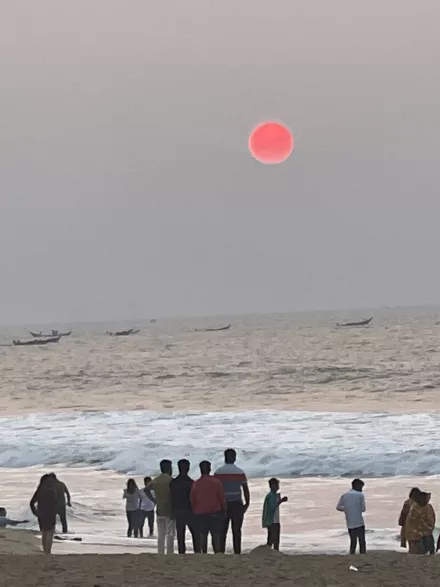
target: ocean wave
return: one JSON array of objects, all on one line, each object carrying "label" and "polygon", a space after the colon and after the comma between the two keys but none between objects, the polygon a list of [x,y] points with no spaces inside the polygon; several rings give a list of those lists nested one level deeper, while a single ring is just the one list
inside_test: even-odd
[{"label": "ocean wave", "polygon": [[440,417],[434,414],[397,415],[382,413],[371,414],[357,413],[348,414],[299,412],[184,413],[136,411],[132,412],[92,412],[32,415],[20,418],[0,418],[0,467],[17,468],[40,465],[49,467],[57,465],[84,466],[140,475],[157,472],[159,459],[170,458],[174,462],[183,457],[190,459],[194,466],[202,459],[210,459],[216,467],[222,462],[223,450],[229,446],[237,448],[240,464],[250,477],[283,476],[293,477],[310,476],[340,477],[345,476],[381,477],[403,475],[440,475]]}]

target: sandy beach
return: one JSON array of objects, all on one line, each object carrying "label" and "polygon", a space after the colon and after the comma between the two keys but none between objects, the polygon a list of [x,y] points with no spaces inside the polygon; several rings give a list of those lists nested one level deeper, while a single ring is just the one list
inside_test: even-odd
[{"label": "sandy beach", "polygon": [[[188,555],[184,557],[174,556],[170,557],[153,555],[72,555],[46,558],[42,555],[34,555],[31,550],[28,555],[16,554],[16,542],[11,540],[9,554],[2,544],[0,558],[3,584],[13,587],[30,587],[36,585],[50,585],[54,587],[125,587],[160,584],[164,587],[193,587],[197,585],[251,587],[257,586],[272,587],[303,586],[312,587],[360,586],[401,587],[420,585],[427,587],[437,585],[440,572],[440,557],[417,557],[401,554],[383,552],[370,554],[366,557],[332,556],[288,556],[268,551],[265,547],[259,548],[252,553],[241,557]],[[358,571],[348,570],[352,564]]]}]

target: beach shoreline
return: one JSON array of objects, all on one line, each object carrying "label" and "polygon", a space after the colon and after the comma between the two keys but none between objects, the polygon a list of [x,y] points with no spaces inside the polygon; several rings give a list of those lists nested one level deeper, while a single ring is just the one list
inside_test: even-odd
[{"label": "beach shoreline", "polygon": [[[284,556],[262,547],[249,554],[240,556],[206,555],[169,556],[149,555],[69,555],[65,556],[23,555],[1,552],[0,561],[3,582],[10,587],[27,587],[50,584],[54,587],[130,587],[148,584],[166,587],[182,587],[198,585],[245,587],[259,586],[272,587],[302,586],[315,587],[359,586],[368,587],[414,587],[414,585],[437,586],[440,572],[440,557],[420,557],[388,552],[373,552],[365,556],[310,555]],[[359,571],[349,570],[354,565]]]}]

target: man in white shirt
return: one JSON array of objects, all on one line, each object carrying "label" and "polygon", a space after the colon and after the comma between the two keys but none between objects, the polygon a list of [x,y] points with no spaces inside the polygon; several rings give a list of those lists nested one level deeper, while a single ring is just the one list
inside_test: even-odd
[{"label": "man in white shirt", "polygon": [[354,479],[352,483],[352,489],[340,497],[339,501],[336,507],[337,511],[344,512],[345,514],[347,526],[350,537],[350,554],[355,554],[357,545],[359,541],[359,549],[361,554],[366,554],[365,526],[363,514],[366,510],[365,498],[363,492],[364,482],[359,479]]}]

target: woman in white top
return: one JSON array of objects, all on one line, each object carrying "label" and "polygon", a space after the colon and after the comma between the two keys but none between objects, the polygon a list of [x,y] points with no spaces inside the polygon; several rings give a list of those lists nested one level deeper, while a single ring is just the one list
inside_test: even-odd
[{"label": "woman in white top", "polygon": [[[139,535],[142,539],[145,520],[148,520],[149,532],[149,538],[152,538],[154,534],[154,523],[155,515],[154,511],[155,507],[155,503],[147,497],[145,490],[150,482],[152,481],[152,477],[144,477],[144,489],[140,490],[141,499],[140,508],[141,509],[140,516],[140,520]],[[154,490],[150,491],[153,498],[155,498]]]},{"label": "woman in white top", "polygon": [[124,490],[123,497],[126,501],[126,512],[128,524],[127,537],[131,538],[133,534],[135,538],[139,538],[139,530],[141,523],[140,505],[141,501],[141,494],[134,479],[129,479],[127,482],[127,488]]}]

